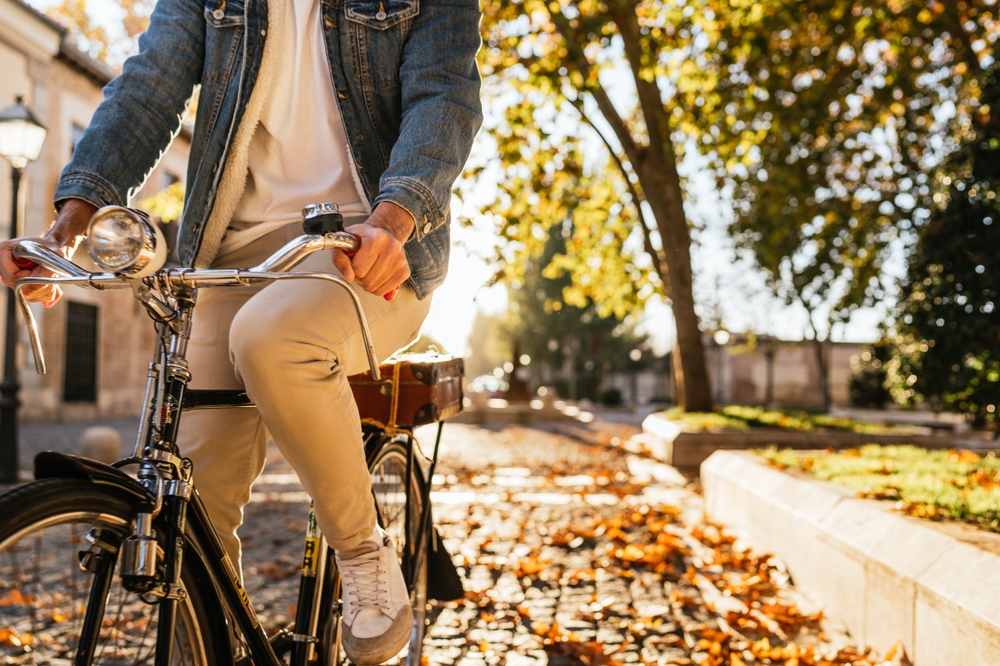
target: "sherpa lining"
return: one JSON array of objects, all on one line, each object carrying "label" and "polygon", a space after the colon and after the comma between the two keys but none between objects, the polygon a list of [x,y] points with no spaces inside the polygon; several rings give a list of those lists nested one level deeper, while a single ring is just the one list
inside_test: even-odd
[{"label": "sherpa lining", "polygon": [[248,173],[248,154],[251,140],[258,125],[265,101],[270,97],[278,55],[284,46],[282,42],[286,35],[284,27],[285,3],[292,0],[268,0],[268,24],[263,55],[258,76],[226,162],[211,214],[206,225],[200,250],[194,263],[196,268],[207,268],[215,258],[232,217],[243,195]]}]

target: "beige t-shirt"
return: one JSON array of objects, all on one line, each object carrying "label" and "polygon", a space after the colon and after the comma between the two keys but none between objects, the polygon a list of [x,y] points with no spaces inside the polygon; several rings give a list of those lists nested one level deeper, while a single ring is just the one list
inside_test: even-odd
[{"label": "beige t-shirt", "polygon": [[372,212],[362,189],[349,148],[343,122],[335,96],[322,28],[320,0],[286,0],[286,33],[281,41],[287,46],[280,54],[273,93],[263,108],[260,121],[249,146],[247,184],[220,248],[220,255],[240,248],[276,229],[301,220],[301,210],[307,204],[326,201],[338,203],[347,224],[362,221]]}]

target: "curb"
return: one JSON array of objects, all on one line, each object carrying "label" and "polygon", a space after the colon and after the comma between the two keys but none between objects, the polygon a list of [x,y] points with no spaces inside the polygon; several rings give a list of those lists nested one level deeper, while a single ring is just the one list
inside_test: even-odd
[{"label": "curb", "polygon": [[772,553],[785,562],[798,588],[848,627],[853,638],[883,652],[899,639],[916,666],[988,666],[1000,664],[1000,535],[955,522],[931,522],[892,512],[889,503],[857,498],[851,490],[800,473],[775,470],[751,453],[717,451],[702,464],[701,471],[707,510],[712,519],[727,525],[759,551]]},{"label": "curb", "polygon": [[869,434],[849,432],[811,431],[793,431],[777,429],[752,429],[746,432],[732,431],[705,431],[691,432],[685,431],[680,423],[666,419],[661,414],[655,413],[648,416],[641,425],[646,436],[660,440],[655,450],[659,459],[680,469],[689,470],[697,469],[713,452],[720,450],[744,450],[775,445],[781,448],[805,449],[809,450],[829,448],[836,449],[853,448],[871,443],[884,445],[897,444],[912,444],[930,449],[966,448],[978,451],[996,450],[997,442],[977,438],[910,434]]}]

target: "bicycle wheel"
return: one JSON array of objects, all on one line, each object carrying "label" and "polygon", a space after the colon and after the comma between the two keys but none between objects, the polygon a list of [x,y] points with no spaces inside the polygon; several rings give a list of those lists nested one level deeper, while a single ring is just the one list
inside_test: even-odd
[{"label": "bicycle wheel", "polygon": [[427,610],[427,553],[428,539],[419,537],[421,528],[420,523],[423,510],[422,494],[424,486],[422,473],[415,461],[411,468],[407,486],[408,455],[405,436],[386,437],[372,458],[369,466],[371,472],[375,499],[381,525],[395,542],[407,582],[413,614],[413,626],[408,646],[400,656],[400,661],[408,666],[419,666],[426,626]]},{"label": "bicycle wheel", "polygon": [[[131,533],[132,502],[113,488],[72,479],[47,479],[20,486],[0,495],[0,664],[78,664],[78,651],[92,632],[83,629],[91,599],[106,598],[103,616],[93,618],[98,632],[91,662],[113,666],[152,663],[154,658],[158,607],[123,589],[115,568],[116,555],[109,554]],[[209,666],[215,663],[214,641],[204,620],[208,615],[202,598],[186,567],[182,568],[182,581],[187,592],[185,600],[178,602],[172,665]],[[102,568],[108,575],[87,573],[80,566],[79,552],[90,548],[86,537],[97,528],[102,541],[112,546],[104,551]],[[102,583],[108,585],[107,595],[101,593]]]}]

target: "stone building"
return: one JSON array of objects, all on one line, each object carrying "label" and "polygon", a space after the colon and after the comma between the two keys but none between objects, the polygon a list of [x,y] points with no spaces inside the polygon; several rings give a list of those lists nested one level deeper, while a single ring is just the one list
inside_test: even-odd
[{"label": "stone building", "polygon": [[[40,331],[48,368],[46,376],[36,375],[25,328],[22,327],[20,351],[22,418],[26,420],[73,420],[138,414],[155,336],[150,319],[128,292],[97,292],[71,287],[54,307],[32,306]],[[20,0],[0,0],[0,108],[6,108],[20,95],[48,131],[40,158],[27,166],[21,185],[19,208],[25,235],[43,234],[53,218],[52,197],[60,173],[102,99],[102,90],[115,73],[68,42],[65,30]],[[184,131],[174,141],[132,202],[138,201],[172,183],[184,180],[191,133]],[[0,160],[0,234],[7,239],[10,233],[11,183],[4,160]],[[89,266],[85,249],[81,248],[74,260]]]},{"label": "stone building", "polygon": [[[772,405],[779,407],[820,407],[823,403],[816,346],[812,341],[787,341],[759,337],[752,346],[743,336],[735,336],[722,348],[710,341],[706,346],[706,358],[716,400],[718,404]],[[844,342],[827,342],[823,348],[828,374],[828,384],[832,407],[846,407],[850,405],[849,381],[851,377],[851,358],[860,353],[863,344]]]},{"label": "stone building", "polygon": [[[815,408],[823,405],[819,379],[819,367],[815,344],[811,341],[789,341],[760,337],[752,343],[744,336],[733,336],[723,347],[706,335],[703,339],[708,374],[714,400],[717,404],[766,405],[777,407]],[[605,388],[619,388],[625,402],[643,404],[673,399],[669,364],[648,358],[632,372],[613,373],[605,379]],[[823,345],[832,407],[846,407],[850,405],[849,385],[852,357],[860,353],[862,343],[830,342]]]}]

